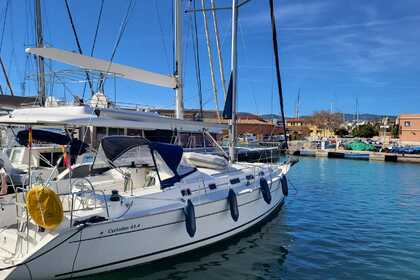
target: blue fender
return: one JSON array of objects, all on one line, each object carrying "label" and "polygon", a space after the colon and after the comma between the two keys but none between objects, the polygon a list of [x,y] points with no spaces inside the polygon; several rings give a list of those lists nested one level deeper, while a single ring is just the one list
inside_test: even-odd
[{"label": "blue fender", "polygon": [[287,179],[285,175],[283,175],[280,180],[281,182],[282,188],[282,192],[284,196],[288,196],[288,184]]},{"label": "blue fender", "polygon": [[260,181],[260,188],[264,201],[268,204],[272,203],[271,202],[271,193],[267,180],[265,178],[261,178]]},{"label": "blue fender", "polygon": [[232,218],[235,222],[238,220],[239,216],[239,212],[237,200],[237,196],[234,190],[232,189],[230,189],[228,195],[228,201],[230,209],[231,216]]},{"label": "blue fender", "polygon": [[188,199],[187,204],[184,208],[185,222],[186,226],[186,230],[190,237],[192,237],[195,235],[196,229],[196,220],[194,206],[190,199]]}]

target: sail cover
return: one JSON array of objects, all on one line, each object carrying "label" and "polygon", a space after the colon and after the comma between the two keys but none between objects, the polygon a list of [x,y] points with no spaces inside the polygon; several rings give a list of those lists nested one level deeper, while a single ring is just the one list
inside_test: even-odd
[{"label": "sail cover", "polygon": [[[34,129],[32,129],[32,134],[33,140],[40,142],[57,144],[60,145],[65,145],[69,144],[71,140],[69,136],[59,133],[46,130]],[[20,145],[27,146],[28,144],[28,135],[29,133],[27,129],[18,132],[16,136],[16,140]]]},{"label": "sail cover", "polygon": [[[59,133],[47,130],[36,129],[32,129],[32,138],[34,141],[53,144],[62,145],[70,145],[70,154],[73,156],[81,155],[87,151],[88,145],[79,139],[71,138],[69,136]],[[16,140],[19,144],[24,146],[28,146],[29,132],[27,129],[18,132],[16,136]]]}]

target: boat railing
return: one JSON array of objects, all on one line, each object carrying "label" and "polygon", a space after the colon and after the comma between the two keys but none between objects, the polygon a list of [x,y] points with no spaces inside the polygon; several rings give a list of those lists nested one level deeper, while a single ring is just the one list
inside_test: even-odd
[{"label": "boat railing", "polygon": [[[90,181],[86,178],[81,178],[73,183],[69,192],[55,192],[63,205],[63,212],[69,216],[69,227],[74,227],[73,221],[77,212],[99,209],[105,209],[106,219],[109,219],[109,209],[106,195],[104,190],[95,189]],[[26,231],[25,239],[29,241],[29,223],[30,217],[27,212],[25,199],[27,193],[30,189],[22,187],[14,187],[16,198],[16,206],[17,224],[19,231]],[[78,190],[74,188],[78,186]],[[99,199],[101,203],[97,203]]]},{"label": "boat railing", "polygon": [[[70,217],[69,220],[70,220],[69,224],[70,228],[74,226],[74,219],[75,213],[83,211],[99,209],[105,209],[106,217],[109,220],[109,210],[105,192],[103,190],[99,190],[89,191],[84,190],[82,191],[72,192],[59,194],[59,196],[64,205],[64,202],[67,201],[70,205],[69,209],[65,210],[64,209],[64,213],[68,213]],[[79,205],[76,205],[76,199],[82,197],[88,193],[92,193],[94,200],[93,205],[88,202],[79,201]],[[101,197],[103,197],[103,203],[99,204],[98,205],[96,197],[99,192]]]},{"label": "boat railing", "polygon": [[[96,190],[90,180],[86,178],[78,178],[75,182],[71,184],[70,192],[66,193],[60,193],[59,196],[61,198],[67,198],[67,202],[70,202],[70,207],[67,208],[69,209],[63,212],[69,213],[70,217],[70,227],[72,227],[75,213],[77,212],[89,210],[102,209],[104,208],[106,213],[106,218],[109,219],[109,211],[106,194],[104,190]],[[97,204],[98,196],[102,198],[101,201],[102,203]],[[79,197],[79,201],[78,205],[75,204],[75,200]],[[77,187],[78,189],[74,191],[74,187]],[[87,197],[84,200],[83,197]],[[82,183],[86,182],[87,184]],[[92,201],[92,197],[93,199],[93,204]],[[88,195],[91,194],[91,196]]]}]

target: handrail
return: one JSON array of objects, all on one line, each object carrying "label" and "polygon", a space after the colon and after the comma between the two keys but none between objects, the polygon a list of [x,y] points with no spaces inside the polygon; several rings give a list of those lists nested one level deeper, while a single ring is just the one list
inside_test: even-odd
[{"label": "handrail", "polygon": [[[81,211],[85,211],[94,209],[98,209],[105,208],[106,212],[107,219],[111,218],[110,217],[109,212],[108,205],[105,192],[102,190],[95,190],[91,192],[93,193],[95,198],[95,202],[93,207],[87,207],[79,209],[74,209],[74,198],[79,195],[83,193],[83,194],[87,192],[85,191],[81,191],[69,193],[63,193],[59,194],[59,197],[64,196],[71,196],[71,206],[70,210],[63,211],[66,213],[70,213],[70,227],[73,227],[73,217],[75,212]],[[102,194],[103,198],[104,205],[97,206],[96,201],[96,193],[98,192]]]}]

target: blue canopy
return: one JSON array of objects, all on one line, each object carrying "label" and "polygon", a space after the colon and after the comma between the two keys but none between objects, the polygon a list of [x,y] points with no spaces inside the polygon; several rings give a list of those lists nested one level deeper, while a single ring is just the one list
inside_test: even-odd
[{"label": "blue canopy", "polygon": [[[161,181],[161,186],[164,187],[172,185],[177,182],[182,178],[196,170],[195,169],[185,174],[179,174],[177,170],[182,158],[183,150],[181,146],[170,144],[150,141],[142,137],[134,136],[109,136],[103,138],[101,141],[102,148],[107,159],[112,162],[117,160],[130,150],[136,147],[143,146],[147,146],[150,150],[153,161],[156,167],[156,159],[154,152],[158,153],[164,162],[174,175],[173,177]],[[157,169],[159,178],[160,179],[158,167]]]}]

